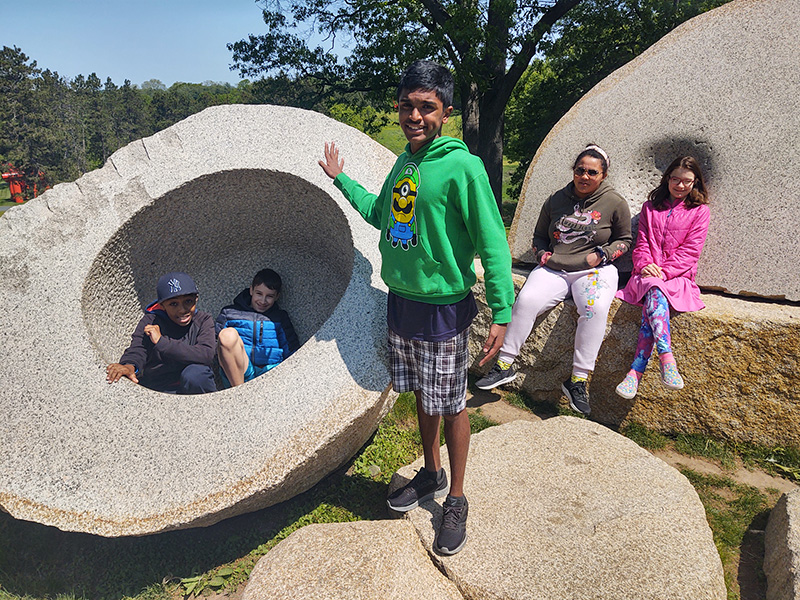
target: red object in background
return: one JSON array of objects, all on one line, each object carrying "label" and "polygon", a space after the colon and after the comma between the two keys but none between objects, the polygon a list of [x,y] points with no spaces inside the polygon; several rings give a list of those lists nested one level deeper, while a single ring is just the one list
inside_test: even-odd
[{"label": "red object in background", "polygon": [[24,193],[27,189],[27,183],[25,182],[23,173],[17,169],[12,165],[9,162],[6,167],[8,170],[0,175],[8,184],[11,195],[11,200],[17,203],[21,203],[24,202]]},{"label": "red object in background", "polygon": [[[5,164],[5,172],[0,175],[8,184],[11,195],[11,200],[17,203],[23,203],[26,199],[27,193],[29,186],[24,173],[15,167],[10,163]],[[45,172],[39,170],[35,173],[39,180],[33,182],[33,198],[37,197],[41,187],[43,192],[50,188],[46,181]]]}]

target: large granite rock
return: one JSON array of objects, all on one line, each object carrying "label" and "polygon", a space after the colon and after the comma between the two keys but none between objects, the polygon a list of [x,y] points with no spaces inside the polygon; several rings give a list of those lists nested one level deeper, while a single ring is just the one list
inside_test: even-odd
[{"label": "large granite rock", "polygon": [[[464,549],[453,557],[434,556],[441,569],[470,599],[583,600],[685,600],[724,599],[726,595],[722,567],[699,498],[690,483],[682,475],[629,440],[595,423],[573,417],[559,417],[536,423],[517,421],[473,435],[466,475],[466,491],[469,501],[468,540]],[[442,515],[440,501],[430,501],[407,514],[429,552]],[[389,489],[404,483],[422,463],[422,459],[398,471]]]},{"label": "large granite rock", "polygon": [[800,277],[795,277],[795,258],[800,252],[800,213],[793,209],[800,198],[800,154],[796,148],[800,134],[797,41],[800,36],[800,0],[735,0],[684,23],[636,59],[611,74],[584,96],[556,125],[539,148],[528,171],[510,235],[512,253],[517,260],[533,262],[530,246],[536,220],[545,197],[570,182],[572,160],[590,141],[606,148],[612,160],[609,180],[629,202],[632,214],[637,216],[649,190],[656,186],[662,172],[677,155],[687,153],[699,158],[707,174],[711,195],[711,223],[707,244],[699,265],[698,284],[737,293],[800,300]]},{"label": "large granite rock", "polygon": [[782,496],[771,512],[765,533],[764,571],[767,579],[767,600],[796,600],[800,598],[800,490],[795,490]]},{"label": "large granite rock", "polygon": [[[379,277],[377,235],[346,202],[317,165],[326,140],[339,142],[350,174],[372,189],[378,189],[394,160],[392,153],[357,131],[313,112],[274,106],[220,106],[203,111],[147,139],[134,142],[112,155],[105,166],[71,183],[58,186],[0,219],[0,404],[0,507],[18,518],[106,536],[136,535],[200,525],[283,501],[304,490],[349,458],[368,438],[392,402],[388,371],[380,357],[385,345],[385,291]],[[125,381],[110,387],[105,381],[105,364],[118,360],[146,303],[152,299],[158,275],[180,269],[193,275],[200,290],[200,309],[215,314],[266,265],[282,273],[286,287],[280,303],[289,311],[304,345],[294,356],[268,374],[238,388],[200,396],[174,396],[157,393]]]},{"label": "large granite rock", "polygon": [[429,600],[463,600],[455,585],[436,568],[423,548],[415,528],[406,520],[381,521],[310,525],[302,528],[281,542],[259,561],[253,571],[244,592],[243,600]]},{"label": "large granite rock", "polygon": [[[657,356],[651,360],[634,400],[625,400],[615,394],[615,388],[629,370],[634,353],[641,320],[641,308],[615,300],[611,307],[606,334],[590,384],[592,418],[607,424],[622,425],[635,421],[662,432],[702,432],[717,438],[768,445],[800,445],[800,387],[798,383],[800,348],[800,307],[703,294],[706,309],[694,313],[678,314],[672,318],[673,349],[687,387],[679,391],[669,390],[661,386]],[[541,316],[515,363],[520,375],[503,389],[520,389],[538,401],[558,402],[562,395],[559,385],[571,372],[577,313],[574,303],[568,301]],[[481,310],[474,324],[471,341],[472,371],[483,374],[488,368],[479,368],[480,346],[488,330],[490,314],[485,304],[485,292],[480,284],[475,293]],[[514,278],[517,289],[524,283],[524,276],[516,271]]]}]

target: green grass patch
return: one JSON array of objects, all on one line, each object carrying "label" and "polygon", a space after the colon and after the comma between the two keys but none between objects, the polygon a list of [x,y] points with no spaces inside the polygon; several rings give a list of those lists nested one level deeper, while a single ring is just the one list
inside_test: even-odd
[{"label": "green grass patch", "polygon": [[[750,530],[764,531],[770,510],[777,498],[777,491],[770,498],[755,487],[739,484],[726,477],[702,474],[690,469],[681,469],[681,473],[689,480],[695,489],[705,509],[707,519],[712,530],[715,544],[722,560],[726,585],[729,599],[733,600],[741,597],[739,585],[740,562],[749,555],[763,556],[763,535],[747,535]],[[756,569],[755,577],[763,586],[764,575],[760,559],[749,563],[748,567]],[[747,553],[743,558],[743,551]]]},{"label": "green grass patch", "polygon": [[470,430],[474,434],[493,426],[498,425],[499,423],[485,416],[479,407],[475,412],[469,414]]},{"label": "green grass patch", "polygon": [[669,441],[667,437],[657,432],[652,431],[640,424],[635,422],[631,422],[620,430],[621,433],[642,447],[649,450],[659,450],[665,448]]}]

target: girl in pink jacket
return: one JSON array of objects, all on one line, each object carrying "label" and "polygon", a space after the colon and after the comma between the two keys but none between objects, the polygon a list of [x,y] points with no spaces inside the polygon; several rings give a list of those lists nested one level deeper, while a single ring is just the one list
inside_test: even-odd
[{"label": "girl in pink jacket", "polygon": [[627,286],[616,295],[629,303],[643,306],[642,319],[635,356],[629,372],[616,389],[617,394],[631,400],[637,393],[639,383],[655,344],[660,359],[662,384],[671,389],[682,389],[684,384],[672,352],[669,320],[670,308],[682,312],[696,311],[704,308],[699,289],[695,282],[698,261],[707,235],[710,217],[707,192],[700,167],[695,159],[687,156],[674,160],[665,172],[658,187],[650,192],[640,214],[637,242],[632,254],[633,271]]}]

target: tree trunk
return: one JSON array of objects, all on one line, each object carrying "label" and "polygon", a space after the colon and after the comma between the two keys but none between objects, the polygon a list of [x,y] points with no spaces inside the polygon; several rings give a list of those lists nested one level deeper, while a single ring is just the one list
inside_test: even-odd
[{"label": "tree trunk", "polygon": [[480,121],[481,125],[479,134],[477,154],[483,160],[498,207],[502,211],[503,163],[504,107],[501,103],[493,102],[493,97],[484,96],[481,108]]},{"label": "tree trunk", "polygon": [[461,84],[460,91],[462,110],[462,133],[463,139],[472,153],[478,154],[478,148],[480,125],[480,106],[476,82]]}]

